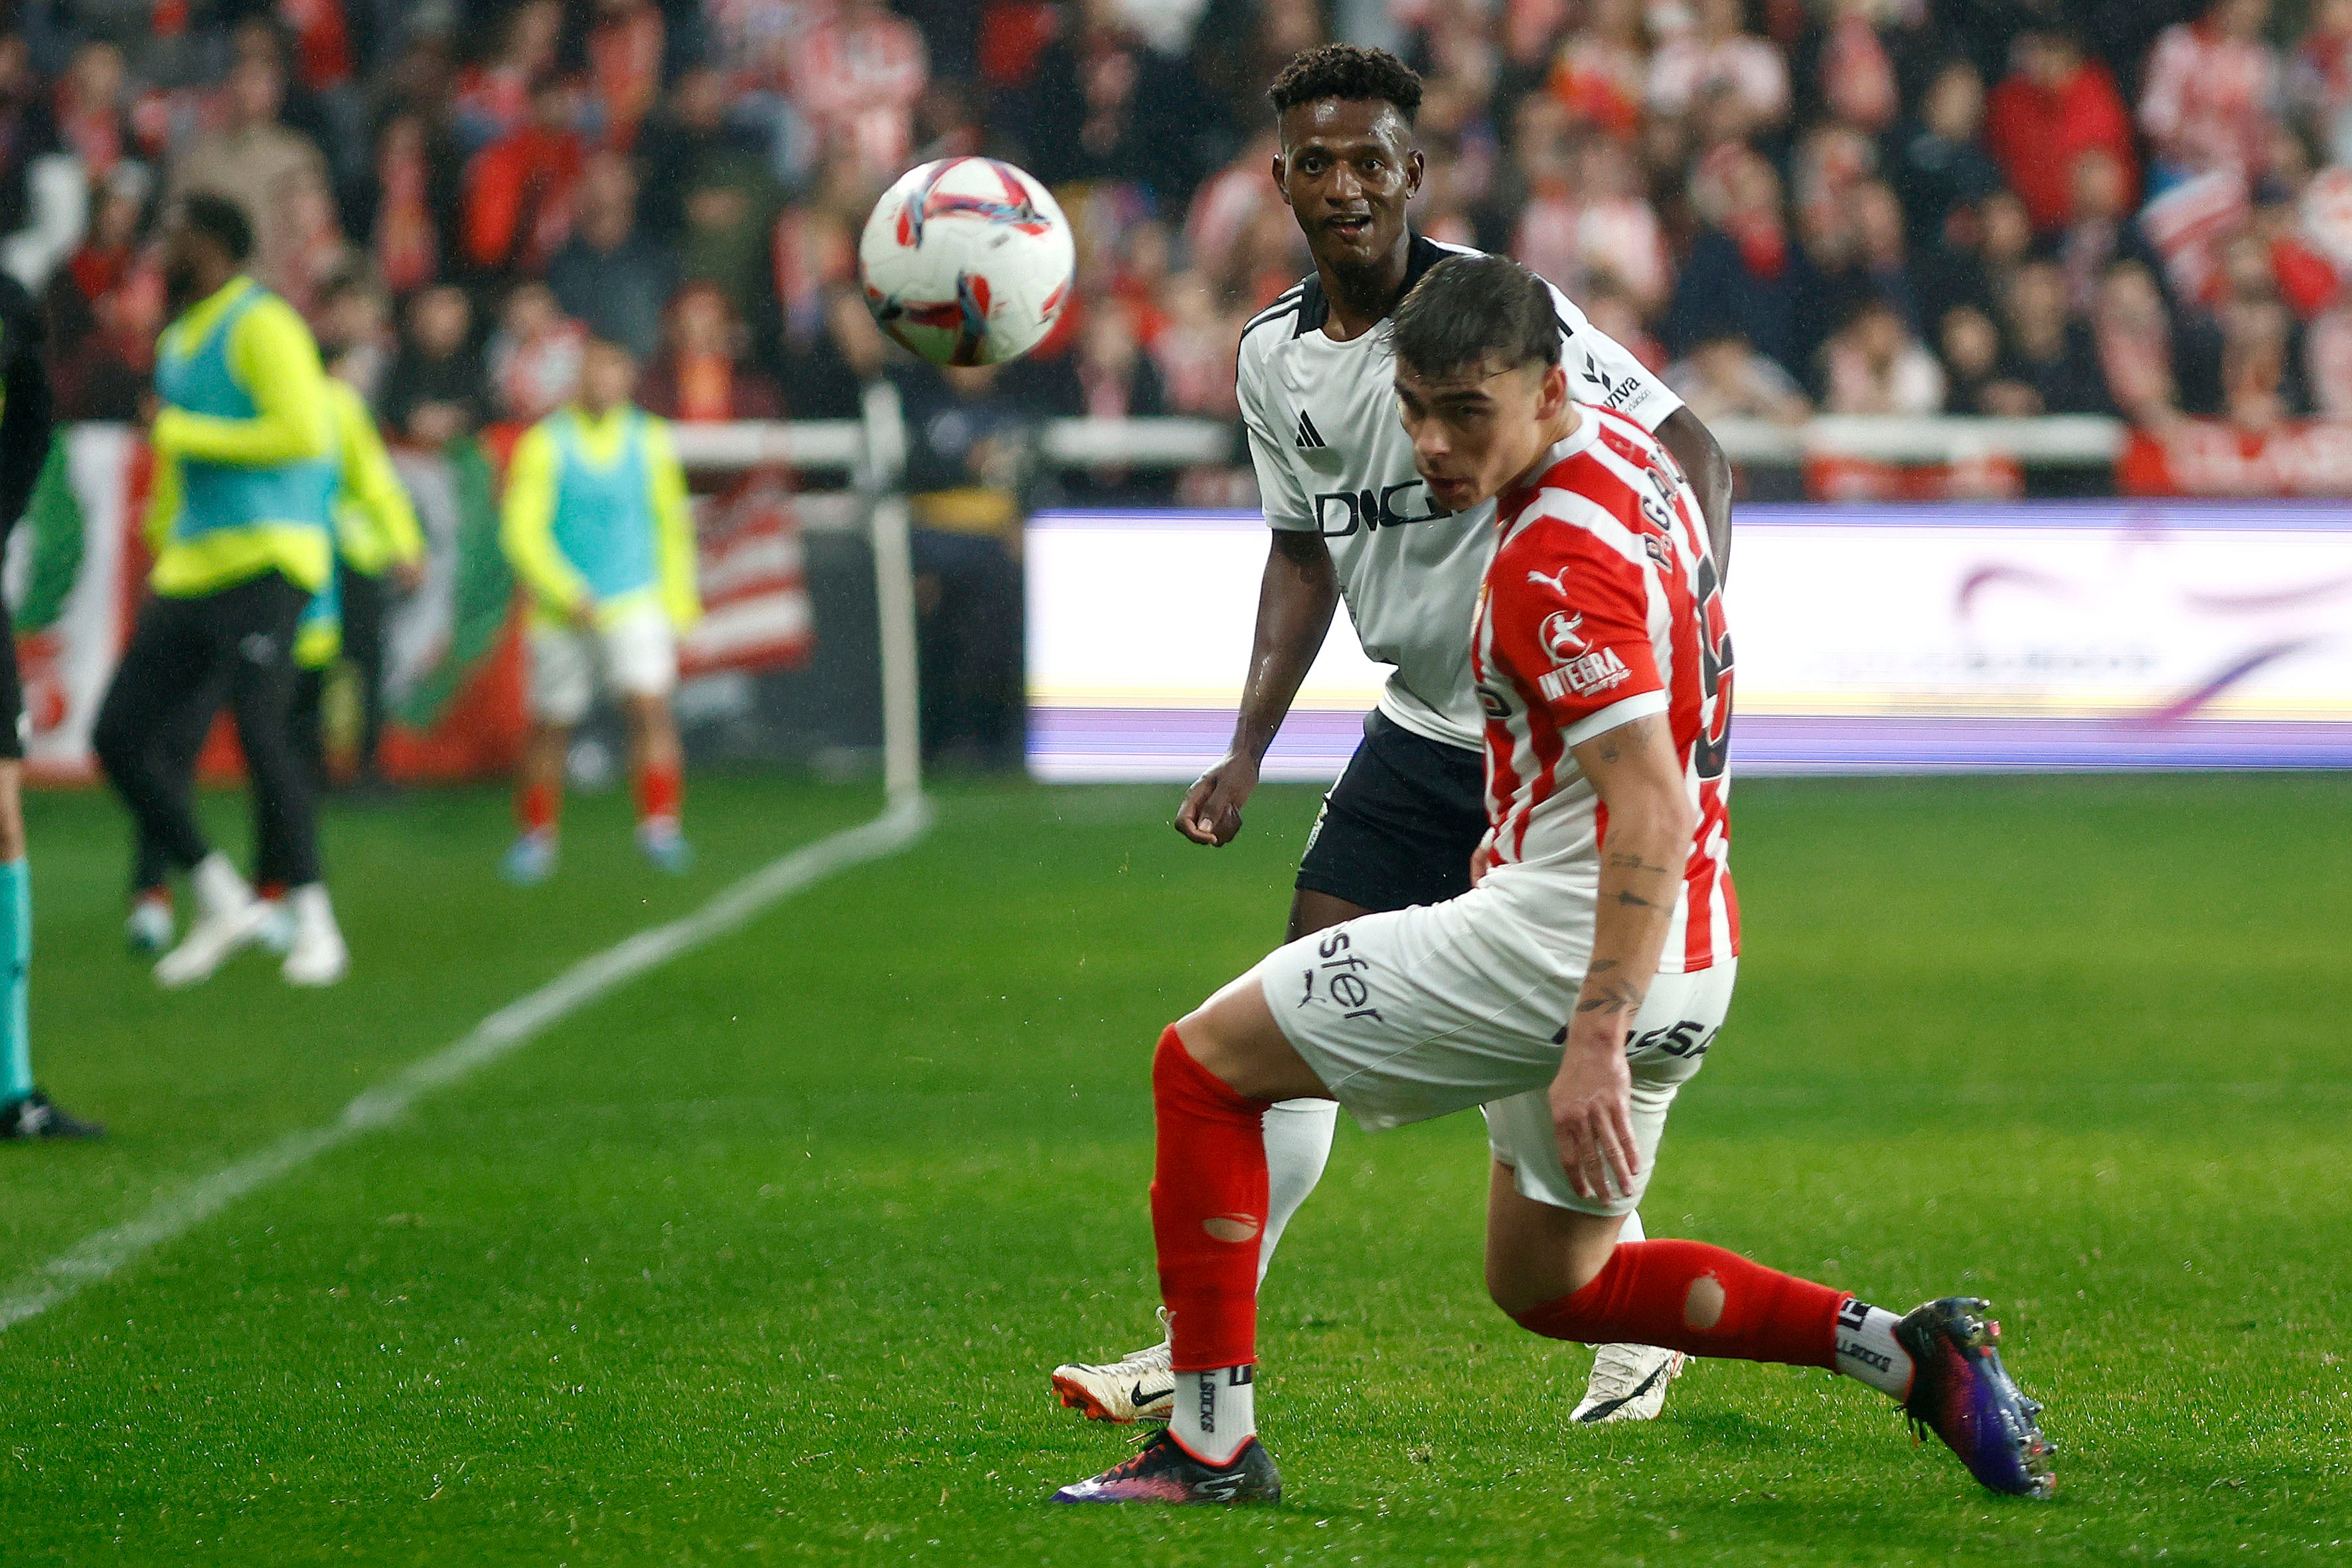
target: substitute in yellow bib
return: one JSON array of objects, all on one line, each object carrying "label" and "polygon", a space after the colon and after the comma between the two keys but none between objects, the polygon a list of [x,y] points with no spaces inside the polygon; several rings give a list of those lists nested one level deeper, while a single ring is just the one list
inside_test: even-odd
[{"label": "substitute in yellow bib", "polygon": [[350,663],[357,678],[362,712],[354,761],[354,784],[363,791],[382,788],[376,763],[383,722],[383,624],[390,591],[411,592],[421,581],[425,545],[415,510],[383,443],[374,416],[355,387],[332,369],[323,383],[332,418],[337,481],[331,508],[338,558],[331,586],[313,600],[298,637],[297,662],[300,668],[292,721],[295,744],[317,788],[327,784],[322,700],[329,673],[339,661]]},{"label": "substitute in yellow bib", "polygon": [[316,343],[295,310],[244,274],[253,240],[246,215],[233,201],[201,192],[184,198],[166,235],[163,273],[174,317],[158,343],[150,536],[158,542],[152,589],[94,727],[93,750],[146,838],[192,878],[198,916],[184,939],[156,964],[157,980],[172,987],[207,979],[229,956],[259,940],[273,912],[198,826],[185,780],[165,753],[217,679],[234,716],[254,795],[257,859],[286,879],[293,939],[281,973],[292,984],[331,984],[346,973],[350,957],[320,876],[313,789],[289,741],[297,623],[332,570],[332,425]]},{"label": "substitute in yellow bib", "polygon": [[563,764],[572,731],[586,714],[600,681],[618,696],[627,722],[638,805],[637,844],[648,858],[673,872],[686,869],[691,856],[680,829],[682,754],[669,701],[677,679],[677,637],[699,617],[694,533],[685,481],[666,423],[630,403],[637,367],[625,347],[597,340],[584,352],[578,398],[535,426],[518,442],[509,465],[501,526],[502,547],[530,599],[529,695],[532,723],[517,802],[521,833],[504,858],[502,874],[520,884],[543,880],[554,868]]}]

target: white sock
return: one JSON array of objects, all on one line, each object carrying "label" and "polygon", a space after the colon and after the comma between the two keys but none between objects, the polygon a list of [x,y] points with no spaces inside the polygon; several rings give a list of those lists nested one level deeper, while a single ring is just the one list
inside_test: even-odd
[{"label": "white sock", "polygon": [[1835,1369],[1839,1371],[1899,1400],[1907,1396],[1915,1373],[1913,1359],[1893,1334],[1899,1317],[1857,1300],[1849,1300],[1838,1313],[1835,1332]]},{"label": "white sock", "polygon": [[202,860],[191,871],[191,880],[203,914],[208,917],[223,917],[237,913],[254,899],[251,889],[225,855],[215,849]]},{"label": "white sock", "polygon": [[1221,1465],[1228,1462],[1255,1431],[1254,1407],[1254,1366],[1248,1365],[1174,1374],[1176,1389],[1171,1430],[1184,1448],[1205,1462]]},{"label": "white sock", "polygon": [[1264,1115],[1262,1125],[1269,1183],[1268,1214],[1262,1232],[1259,1273],[1261,1284],[1286,1224],[1314,1189],[1326,1167],[1334,1135],[1338,1103],[1328,1100],[1303,1099],[1276,1102]]}]

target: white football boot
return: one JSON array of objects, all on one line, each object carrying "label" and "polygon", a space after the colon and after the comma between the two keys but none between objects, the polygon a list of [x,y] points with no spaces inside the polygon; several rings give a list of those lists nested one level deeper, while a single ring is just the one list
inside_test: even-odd
[{"label": "white football boot", "polygon": [[[1112,1364],[1067,1363],[1055,1369],[1051,1384],[1064,1406],[1082,1411],[1087,1419],[1125,1425],[1142,1420],[1169,1420],[1172,1415],[1175,1386],[1171,1371],[1171,1342],[1164,1337],[1160,1343],[1130,1352]],[[1158,1312],[1164,1330],[1169,1324],[1170,1315],[1164,1307]]]},{"label": "white football boot", "polygon": [[350,955],[322,883],[312,883],[289,889],[285,900],[293,928],[292,939],[280,973],[289,984],[315,987],[335,984],[348,973]]},{"label": "white football boot", "polygon": [[167,988],[179,988],[208,980],[228,958],[258,941],[269,918],[269,905],[259,900],[226,858],[215,850],[195,868],[191,876],[198,914],[183,941],[157,963],[153,973],[158,983]]},{"label": "white football boot", "polygon": [[1584,1424],[1651,1420],[1661,1413],[1670,1383],[1684,1373],[1691,1358],[1683,1352],[1635,1344],[1606,1344],[1597,1347],[1586,1395],[1571,1413],[1570,1421]]}]

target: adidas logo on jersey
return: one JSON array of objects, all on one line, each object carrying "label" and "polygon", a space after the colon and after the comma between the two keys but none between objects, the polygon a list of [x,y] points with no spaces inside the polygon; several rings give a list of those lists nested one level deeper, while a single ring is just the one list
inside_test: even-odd
[{"label": "adidas logo on jersey", "polygon": [[1306,410],[1302,409],[1299,413],[1295,445],[1301,449],[1325,448],[1327,445]]},{"label": "adidas logo on jersey", "polygon": [[1613,649],[1605,647],[1570,661],[1539,678],[1538,686],[1547,700],[1558,700],[1566,696],[1589,697],[1610,689],[1630,679],[1630,671]]}]

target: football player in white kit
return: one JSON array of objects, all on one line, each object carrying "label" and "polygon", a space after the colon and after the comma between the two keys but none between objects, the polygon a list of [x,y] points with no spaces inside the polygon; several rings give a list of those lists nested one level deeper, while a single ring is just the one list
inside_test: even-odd
[{"label": "football player in white kit", "polygon": [[2005,1373],[1980,1300],[1945,1297],[1901,1317],[1696,1240],[1625,1240],[1622,1227],[1652,1177],[1667,1110],[1723,1023],[1738,964],[1726,758],[1733,687],[1728,626],[1696,498],[1675,458],[1637,422],[1575,400],[1559,358],[1559,325],[1545,284],[1514,261],[1465,255],[1435,265],[1394,314],[1394,389],[1427,489],[1449,511],[1499,501],[1468,649],[1482,710],[1489,827],[1475,852],[1472,889],[1448,901],[1364,915],[1287,943],[1163,1033],[1151,1068],[1158,1145],[1150,1200],[1177,1390],[1170,1426],[1125,1461],[1055,1494],[1063,1503],[1276,1502],[1282,1480],[1257,1432],[1254,1401],[1259,1249],[1270,1191],[1261,1121],[1284,1098],[1329,1096],[1371,1130],[1484,1108],[1492,1155],[1485,1272],[1494,1303],[1530,1332],[1584,1343],[1617,1342],[1832,1370],[1889,1395],[1995,1492],[2045,1499],[2053,1488],[2036,1406]]},{"label": "football player in white kit", "polygon": [[[1366,655],[1395,668],[1360,746],[1327,799],[1300,864],[1286,935],[1292,940],[1368,912],[1441,902],[1468,890],[1470,858],[1486,828],[1478,700],[1470,679],[1467,638],[1476,591],[1494,544],[1490,503],[1454,512],[1430,496],[1397,416],[1386,320],[1412,286],[1444,256],[1466,252],[1412,234],[1406,211],[1424,170],[1410,130],[1423,93],[1418,76],[1386,51],[1334,44],[1297,55],[1269,89],[1283,140],[1273,176],[1306,236],[1318,269],[1247,324],[1240,344],[1239,395],[1272,538],[1245,687],[1229,754],[1191,788],[1175,826],[1204,846],[1232,841],[1268,749],[1343,597]],[[1580,398],[1625,415],[1659,438],[1696,479],[1717,562],[1729,549],[1730,472],[1719,447],[1681,400],[1555,289],[1563,364]],[[1277,1104],[1264,1121],[1272,1192],[1260,1261],[1269,1263],[1286,1224],[1320,1179],[1332,1139],[1337,1107],[1326,1100]],[[1110,1363],[1065,1363],[1052,1376],[1061,1402],[1099,1420],[1166,1418],[1172,1395],[1165,1340]],[[1654,1417],[1685,1357],[1654,1346],[1601,1345],[1572,1420],[1591,1422]]]}]

